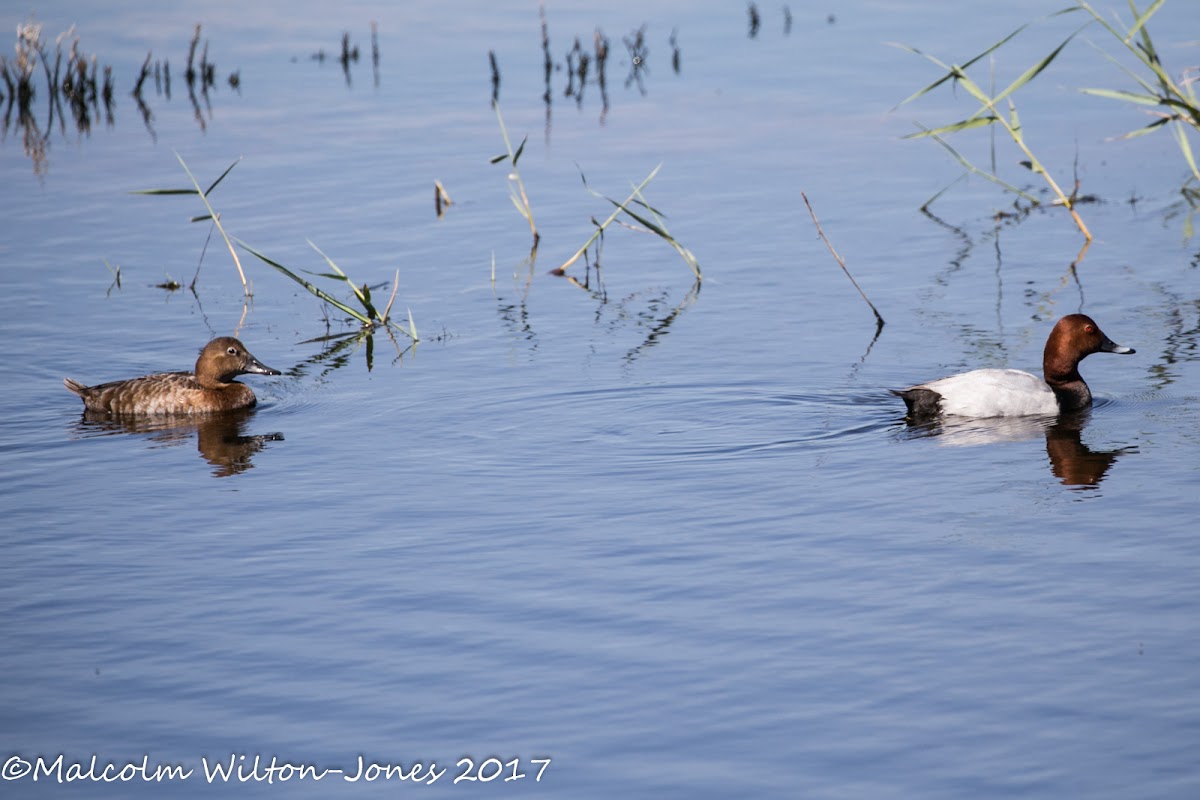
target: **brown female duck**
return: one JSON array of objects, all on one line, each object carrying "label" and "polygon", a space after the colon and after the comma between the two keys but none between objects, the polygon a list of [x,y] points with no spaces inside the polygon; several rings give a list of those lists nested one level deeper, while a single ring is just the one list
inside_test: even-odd
[{"label": "brown female duck", "polygon": [[207,414],[254,406],[257,400],[250,387],[232,379],[241,374],[281,375],[280,371],[265,366],[252,355],[237,338],[222,337],[210,341],[201,351],[193,372],[160,373],[88,387],[69,378],[63,380],[66,388],[81,398],[87,410],[118,415]]}]

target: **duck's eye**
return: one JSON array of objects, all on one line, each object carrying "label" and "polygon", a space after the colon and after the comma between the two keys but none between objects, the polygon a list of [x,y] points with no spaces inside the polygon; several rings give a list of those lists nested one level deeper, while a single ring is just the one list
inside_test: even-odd
[{"label": "duck's eye", "polygon": [[237,355],[237,348],[232,346],[231,346],[227,349],[227,353],[230,355]]},{"label": "duck's eye", "polygon": [[1094,332],[1095,329],[1094,326],[1089,324],[1085,326],[1085,332],[1090,333]]}]

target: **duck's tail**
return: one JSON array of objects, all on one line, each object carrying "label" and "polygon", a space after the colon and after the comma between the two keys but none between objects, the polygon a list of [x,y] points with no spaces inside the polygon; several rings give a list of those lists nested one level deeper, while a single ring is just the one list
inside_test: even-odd
[{"label": "duck's tail", "polygon": [[907,405],[907,415],[910,419],[923,420],[937,417],[941,411],[940,405],[942,397],[938,392],[918,386],[903,390],[888,390],[894,395],[901,397]]},{"label": "duck's tail", "polygon": [[88,387],[70,378],[64,378],[63,382],[65,387],[70,391],[82,399],[86,399],[87,395]]}]

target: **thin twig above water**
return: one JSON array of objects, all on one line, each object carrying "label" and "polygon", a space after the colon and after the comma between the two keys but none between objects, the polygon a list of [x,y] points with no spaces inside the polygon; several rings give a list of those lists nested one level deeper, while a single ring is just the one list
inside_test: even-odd
[{"label": "thin twig above water", "polygon": [[861,296],[868,305],[874,314],[877,322],[876,336],[881,331],[885,323],[884,319],[848,270],[844,260],[835,249],[823,231],[812,207],[805,193],[800,192],[819,235],[825,243],[837,262]]}]

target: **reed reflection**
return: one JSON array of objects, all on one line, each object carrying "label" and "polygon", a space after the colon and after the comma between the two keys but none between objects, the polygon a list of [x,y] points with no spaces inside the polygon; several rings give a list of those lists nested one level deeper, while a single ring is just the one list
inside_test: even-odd
[{"label": "reed reflection", "polygon": [[[74,140],[78,134],[86,139],[100,121],[112,128],[116,123],[118,103],[115,97],[116,78],[110,65],[102,65],[98,55],[84,52],[73,27],[58,35],[51,44],[43,39],[43,25],[32,20],[18,27],[13,57],[0,56],[0,138],[19,131],[25,155],[32,161],[35,175],[46,174],[51,137],[56,128],[64,139]],[[201,25],[195,26],[189,43],[182,75],[193,117],[203,133],[213,117],[212,97],[218,86],[218,71],[209,54],[209,39],[203,38]],[[143,124],[152,140],[156,140],[155,119],[155,100],[169,103],[172,99],[172,73],[169,59],[148,52],[136,76],[130,93]],[[359,62],[359,49],[344,32],[338,59],[348,88],[351,84],[352,66]],[[371,24],[372,67],[376,88],[380,81],[378,32],[376,22]],[[240,94],[241,70],[232,70],[225,79],[232,90]],[[325,59],[324,50],[313,56],[322,63]]]}]

